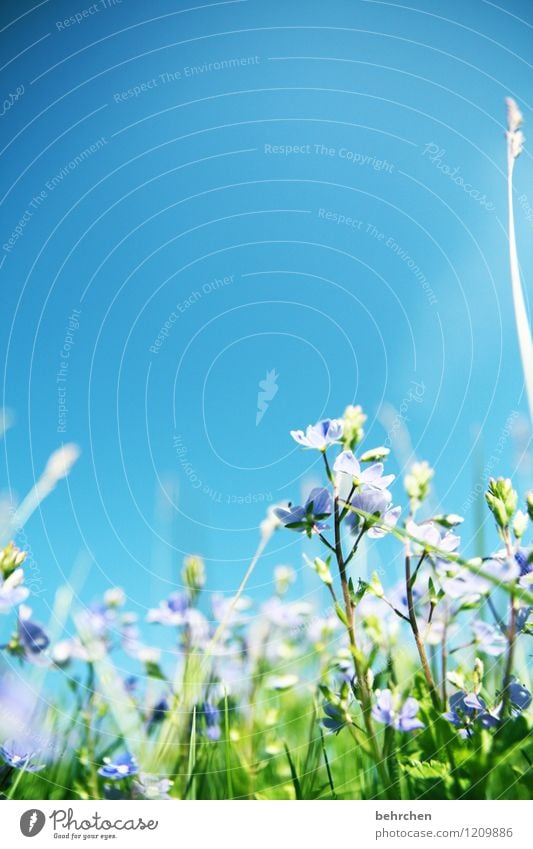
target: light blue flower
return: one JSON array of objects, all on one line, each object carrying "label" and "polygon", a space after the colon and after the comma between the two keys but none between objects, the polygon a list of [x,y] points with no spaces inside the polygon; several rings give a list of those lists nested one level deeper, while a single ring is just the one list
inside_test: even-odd
[{"label": "light blue flower", "polygon": [[532,699],[532,695],[521,683],[514,679],[508,686],[509,699],[518,712],[525,710],[531,705]]},{"label": "light blue flower", "polygon": [[407,698],[404,703],[400,706],[397,699],[395,699],[390,689],[385,689],[377,693],[376,703],[372,709],[372,715],[375,720],[379,722],[403,732],[408,732],[426,727],[416,716],[419,709],[419,705],[417,700],[411,697]]},{"label": "light blue flower", "polygon": [[22,769],[27,772],[38,772],[44,768],[46,764],[36,764],[31,760],[35,757],[35,753],[28,749],[25,743],[17,743],[13,741],[6,741],[3,746],[0,746],[0,755],[6,764],[11,767],[17,769]]},{"label": "light blue flower", "polygon": [[0,613],[7,613],[15,606],[24,601],[29,595],[29,590],[23,586],[24,574],[22,568],[16,568],[6,579],[0,572]]},{"label": "light blue flower", "polygon": [[98,770],[98,774],[108,779],[117,780],[123,779],[138,773],[138,766],[134,756],[128,752],[124,752],[111,758],[105,758],[103,766]]},{"label": "light blue flower", "polygon": [[343,421],[335,419],[325,419],[314,425],[310,425],[306,428],[306,432],[299,430],[295,430],[290,432],[294,440],[305,447],[324,451],[329,445],[340,441],[343,431]]},{"label": "light blue flower", "polygon": [[321,724],[329,731],[336,733],[346,726],[348,722],[346,711],[344,710],[338,705],[331,702],[325,702],[323,706],[324,712],[327,715],[321,719]]},{"label": "light blue flower", "polygon": [[499,711],[501,707],[497,708],[492,711],[488,711],[485,701],[481,697],[474,693],[467,693],[464,691],[459,691],[450,697],[449,704],[450,710],[442,715],[455,727],[459,729],[460,736],[465,737],[470,736],[473,732],[473,726],[477,721],[482,727],[489,728],[496,726],[499,722]]},{"label": "light blue flower", "polygon": [[327,529],[328,525],[321,521],[331,514],[333,507],[332,496],[326,488],[314,488],[310,493],[303,506],[293,506],[289,504],[288,508],[279,507],[274,509],[275,516],[288,528],[311,536],[312,533]]},{"label": "light blue flower", "polygon": [[174,592],[168,598],[160,602],[159,607],[148,611],[147,617],[147,621],[151,623],[156,623],[168,626],[180,626],[184,624],[186,620],[186,614],[189,608],[189,598],[186,593]]},{"label": "light blue flower", "polygon": [[[387,489],[374,489],[365,485],[350,501],[351,507],[369,514],[374,518],[365,518],[350,509],[346,517],[346,524],[354,533],[365,527],[370,537],[377,538],[383,537],[386,533],[396,525],[401,512],[401,507],[391,508],[392,495]],[[387,527],[377,527],[376,522]]]},{"label": "light blue flower", "polygon": [[359,463],[352,451],[347,450],[340,453],[336,459],[333,467],[335,472],[348,475],[352,478],[356,486],[360,486],[367,485],[376,489],[385,490],[395,479],[395,475],[389,475],[383,476],[384,467],[382,462],[375,463],[369,466],[362,471]]},{"label": "light blue flower", "polygon": [[219,740],[221,736],[220,719],[220,710],[215,705],[208,701],[203,703],[200,711],[200,715],[203,719],[205,724],[205,733],[208,739],[214,742]]},{"label": "light blue flower", "polygon": [[481,620],[475,620],[472,624],[472,630],[474,633],[475,641],[481,651],[488,655],[496,657],[500,655],[505,651],[507,644],[505,637],[500,630],[489,623]]}]

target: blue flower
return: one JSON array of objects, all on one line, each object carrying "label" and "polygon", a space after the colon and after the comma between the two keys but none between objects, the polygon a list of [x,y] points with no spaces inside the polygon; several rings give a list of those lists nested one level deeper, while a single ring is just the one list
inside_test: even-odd
[{"label": "blue flower", "polygon": [[138,770],[138,766],[134,757],[129,752],[125,752],[111,758],[104,758],[104,765],[98,770],[98,774],[108,779],[117,780],[125,778],[137,774]]},{"label": "blue flower", "polygon": [[376,702],[372,709],[372,715],[375,720],[379,722],[403,732],[407,732],[426,727],[416,716],[419,709],[419,705],[417,700],[411,697],[407,698],[401,707],[398,704],[398,700],[394,698],[391,689],[386,689],[378,692]]},{"label": "blue flower", "polygon": [[518,712],[525,710],[529,707],[532,701],[532,694],[521,684],[515,679],[510,683],[508,688],[509,698],[512,704]]},{"label": "blue flower", "polygon": [[348,450],[340,453],[336,459],[333,467],[335,472],[349,475],[357,486],[367,485],[374,488],[382,490],[386,489],[395,479],[394,475],[383,476],[384,467],[382,462],[374,463],[361,471],[361,467],[353,452]]},{"label": "blue flower", "polygon": [[350,510],[346,517],[346,524],[354,533],[365,526],[370,537],[379,538],[385,535],[387,528],[377,527],[375,523],[380,523],[390,529],[396,525],[401,512],[401,507],[391,508],[392,495],[387,489],[376,489],[365,486],[349,501],[352,507],[365,513],[371,514],[371,518],[365,518]]},{"label": "blue flower", "polygon": [[533,572],[533,551],[523,548],[519,548],[515,554],[515,558],[520,570],[520,577],[524,577],[532,572]]},{"label": "blue flower", "polygon": [[278,519],[288,528],[301,532],[305,532],[310,537],[312,533],[327,529],[328,525],[320,521],[331,514],[333,507],[331,493],[326,488],[314,488],[310,493],[303,506],[290,506],[286,508],[276,507],[274,512]]},{"label": "blue flower", "polygon": [[220,739],[221,731],[219,723],[220,719],[220,711],[216,706],[211,703],[206,701],[203,704],[200,711],[200,716],[203,717],[205,724],[205,733],[209,740],[216,741]]},{"label": "blue flower", "polygon": [[291,431],[290,433],[294,440],[305,447],[324,451],[329,445],[340,441],[343,431],[343,420],[325,419],[314,425],[310,425],[306,428],[306,432],[299,430]]},{"label": "blue flower", "polygon": [[169,792],[172,786],[173,782],[169,779],[146,773],[140,773],[137,780],[132,783],[132,794],[133,798],[153,800],[166,800],[170,799]]},{"label": "blue flower", "polygon": [[47,664],[47,659],[42,656],[43,652],[48,648],[50,641],[42,626],[34,622],[30,618],[32,613],[31,609],[24,605],[20,605],[19,610],[17,635],[18,633],[18,648],[22,653],[23,657],[30,662],[38,665]]},{"label": "blue flower", "polygon": [[472,726],[475,722],[479,722],[482,726],[488,728],[493,727],[499,723],[498,708],[491,713],[487,708],[485,701],[475,693],[468,694],[464,691],[459,691],[450,697],[449,704],[450,710],[443,715],[451,724],[460,729],[461,736],[466,737],[472,733]]},{"label": "blue flower", "polygon": [[38,764],[31,762],[34,757],[35,753],[30,750],[22,743],[17,744],[13,741],[7,741],[0,748],[0,755],[6,764],[11,767],[17,769],[22,769],[27,772],[38,772],[44,768],[46,764]]},{"label": "blue flower", "polygon": [[180,626],[185,624],[186,616],[189,606],[189,599],[187,594],[175,592],[170,595],[167,600],[161,601],[158,608],[149,610],[147,617],[148,622],[171,626]]},{"label": "blue flower", "polygon": [[346,726],[348,722],[346,712],[342,710],[340,706],[330,702],[325,702],[323,706],[325,717],[321,719],[321,724],[330,731],[336,733]]}]

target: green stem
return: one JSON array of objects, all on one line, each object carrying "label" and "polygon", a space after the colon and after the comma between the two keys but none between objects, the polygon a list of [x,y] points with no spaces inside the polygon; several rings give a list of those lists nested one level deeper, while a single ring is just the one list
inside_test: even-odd
[{"label": "green stem", "polygon": [[[424,643],[420,634],[414,606],[413,591],[414,582],[410,565],[411,557],[409,553],[406,553],[405,560],[405,579],[408,613],[410,626],[414,637],[422,668],[429,690],[433,705],[436,710],[441,710],[440,697],[433,678],[425,649]],[[418,567],[413,577],[416,578]]]}]

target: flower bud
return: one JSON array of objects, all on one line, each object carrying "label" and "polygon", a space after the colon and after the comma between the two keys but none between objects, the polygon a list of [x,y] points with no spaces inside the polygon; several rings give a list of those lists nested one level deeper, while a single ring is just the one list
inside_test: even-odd
[{"label": "flower bud", "polygon": [[277,566],[274,571],[274,577],[276,592],[279,596],[283,596],[294,582],[296,577],[294,570],[290,567],[286,566]]},{"label": "flower bud", "polygon": [[364,434],[363,426],[367,418],[360,405],[355,406],[351,405],[345,409],[343,419],[343,433],[342,442],[345,450],[354,450],[356,446],[360,443],[363,438]]},{"label": "flower bud", "polygon": [[333,581],[330,569],[330,558],[328,557],[325,561],[318,557],[316,557],[313,562],[309,558],[305,557],[307,563],[318,575],[321,580],[327,585],[332,585]]},{"label": "flower bud", "polygon": [[360,457],[360,462],[365,463],[380,461],[387,457],[390,453],[390,449],[383,446],[380,446],[374,449],[371,449],[363,453]]},{"label": "flower bud", "polygon": [[526,493],[526,499],[527,511],[530,519],[533,521],[533,490],[532,490]]},{"label": "flower bud", "polygon": [[513,531],[514,535],[517,540],[522,538],[527,528],[528,523],[529,519],[527,513],[520,510],[518,510],[515,515],[513,521]]},{"label": "flower bud", "polygon": [[0,572],[5,579],[18,568],[26,558],[26,552],[21,551],[13,542],[11,542],[0,550]]},{"label": "flower bud", "polygon": [[184,585],[189,591],[192,598],[196,597],[204,586],[206,578],[204,562],[200,556],[190,556],[185,558],[183,568],[181,574],[181,578]]},{"label": "flower bud", "polygon": [[489,485],[485,497],[490,510],[493,513],[496,523],[501,530],[507,529],[515,511],[518,501],[518,497],[516,492],[512,487],[511,479],[497,478],[499,479],[490,478]]},{"label": "flower bud", "polygon": [[413,514],[427,497],[430,490],[430,483],[434,475],[434,471],[427,461],[414,463],[404,480],[405,489],[411,503],[411,509]]}]

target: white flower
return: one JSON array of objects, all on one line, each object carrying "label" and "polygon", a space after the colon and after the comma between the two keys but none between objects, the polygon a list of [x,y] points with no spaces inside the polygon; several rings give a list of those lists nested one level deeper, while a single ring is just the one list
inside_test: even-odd
[{"label": "white flower", "polygon": [[14,570],[9,577],[4,580],[0,574],[0,613],[6,613],[13,607],[26,600],[29,595],[29,591],[26,587],[22,586],[24,579],[24,572],[20,567]]}]

